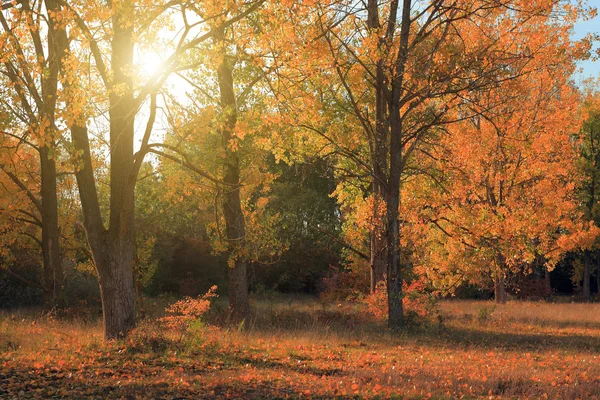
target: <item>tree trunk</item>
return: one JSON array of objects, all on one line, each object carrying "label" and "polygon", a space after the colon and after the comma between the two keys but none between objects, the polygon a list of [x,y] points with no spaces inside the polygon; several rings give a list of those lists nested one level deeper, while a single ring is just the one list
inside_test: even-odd
[{"label": "tree trunk", "polygon": [[552,295],[552,291],[551,280],[550,272],[546,266],[544,269],[544,274],[545,288],[546,296],[550,296]]},{"label": "tree trunk", "polygon": [[126,239],[118,243],[112,243],[105,247],[103,246],[93,248],[94,259],[99,279],[103,311],[104,333],[105,339],[115,339],[125,337],[135,326],[135,303],[133,271],[131,267],[133,252]]},{"label": "tree trunk", "polygon": [[502,272],[495,279],[494,290],[495,298],[495,302],[498,304],[506,304],[507,298],[505,280],[505,278]]},{"label": "tree trunk", "polygon": [[47,308],[51,308],[58,305],[59,301],[62,301],[63,274],[59,244],[59,230],[56,173],[56,168],[54,160],[48,156],[49,148],[45,146],[40,149],[41,179],[42,221],[42,245],[44,277],[45,297],[45,303]]},{"label": "tree trunk", "polygon": [[[223,145],[226,155],[223,180],[225,184],[223,196],[223,211],[226,223],[226,233],[229,246],[229,263],[228,276],[230,309],[234,320],[242,321],[248,318],[250,310],[249,306],[247,268],[246,257],[242,254],[245,243],[245,225],[240,196],[240,161],[237,149],[230,146],[237,119],[237,109],[233,77],[233,66],[225,53],[223,61],[218,68],[217,74],[224,121],[222,131],[222,137]],[[223,40],[225,32],[220,32],[217,36],[217,40]]]},{"label": "tree trunk", "polygon": [[382,217],[385,215],[385,210],[381,210],[382,206],[383,195],[380,190],[381,185],[374,181],[373,185],[374,189],[374,197],[373,222],[371,230],[370,247],[370,293],[375,293],[378,283],[386,281],[385,280],[387,266],[386,261],[386,237],[384,221]]},{"label": "tree trunk", "polygon": [[591,255],[589,249],[584,252],[584,263],[583,280],[583,284],[582,293],[585,300],[589,301],[591,297],[590,282],[591,260]]},{"label": "tree trunk", "polygon": [[399,233],[399,223],[397,218],[391,222],[388,232],[388,277],[387,281],[388,295],[388,326],[394,329],[402,327],[404,323],[404,316],[402,299],[403,293],[403,280],[400,256]]},{"label": "tree trunk", "polygon": [[[112,18],[113,35],[111,47],[110,82],[104,81],[109,91],[110,203],[109,229],[105,228],[95,181],[94,171],[87,128],[80,118],[76,118],[74,124],[70,127],[74,145],[80,159],[76,174],[85,229],[99,279],[103,307],[104,333],[107,340],[122,337],[135,327],[135,292],[133,275],[134,253],[134,191],[137,172],[135,168],[133,147],[134,135],[134,122],[137,109],[133,91],[133,78],[129,68],[133,63],[133,53],[134,49],[133,30],[125,16],[132,10],[125,4]],[[65,86],[69,87],[69,79],[65,79]],[[67,42],[66,34],[61,39]]]},{"label": "tree trunk", "polygon": [[[371,293],[375,292],[378,283],[384,280],[387,273],[387,255],[386,246],[387,238],[385,218],[386,214],[385,205],[387,201],[385,191],[387,162],[388,158],[387,150],[388,138],[388,129],[386,93],[384,63],[384,58],[377,60],[376,75],[376,114],[375,133],[370,143],[371,162],[373,171],[373,180],[371,188],[374,201],[373,216],[373,225],[371,230],[370,247],[370,275],[371,279],[370,286]],[[378,4],[378,0],[369,0],[367,8],[367,26],[373,32],[377,31],[380,27]],[[384,44],[382,39],[379,44],[380,46]]]},{"label": "tree trunk", "polygon": [[[52,152],[55,143],[54,139],[55,135],[54,129],[59,75],[62,57],[65,53],[66,45],[61,36],[65,34],[65,28],[55,22],[53,14],[48,21],[50,32],[48,36],[48,53],[47,58],[48,70],[42,81],[42,95],[44,100],[41,112],[43,122],[46,123],[44,144],[40,146],[41,193],[42,245],[44,272],[44,285],[46,294],[45,299],[46,307],[51,308],[57,305],[62,299],[63,278],[62,261],[59,244],[60,237],[58,211],[57,186],[57,174],[55,161]],[[49,13],[56,13],[59,7],[55,0],[46,0],[45,5]]]}]

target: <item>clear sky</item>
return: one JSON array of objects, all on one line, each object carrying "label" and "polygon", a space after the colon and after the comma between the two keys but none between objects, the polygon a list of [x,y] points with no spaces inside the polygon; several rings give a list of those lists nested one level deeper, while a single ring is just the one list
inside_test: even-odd
[{"label": "clear sky", "polygon": [[[579,21],[575,26],[574,38],[578,39],[589,33],[600,33],[600,15],[595,18],[587,21]],[[576,77],[576,81],[579,81],[584,78],[600,78],[600,61],[596,61],[588,60],[589,61],[581,62],[579,65],[582,70]],[[600,0],[587,0],[587,4],[600,10]],[[598,49],[600,47],[597,43],[594,49]],[[574,3],[578,0],[569,0]]]}]

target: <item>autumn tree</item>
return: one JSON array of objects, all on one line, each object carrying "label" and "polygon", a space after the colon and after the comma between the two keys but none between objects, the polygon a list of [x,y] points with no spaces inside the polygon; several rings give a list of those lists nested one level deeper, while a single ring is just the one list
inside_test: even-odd
[{"label": "autumn tree", "polygon": [[[600,116],[598,96],[592,88],[586,88],[587,91],[583,109],[586,119],[583,124],[580,131],[579,136],[581,142],[579,166],[583,179],[579,188],[580,192],[580,197],[583,203],[584,215],[585,219],[589,221],[593,221],[596,226],[599,226],[598,201],[600,178]],[[593,249],[585,249],[583,255],[584,260],[583,267],[583,297],[589,300],[591,296],[590,283],[590,279],[592,267]],[[600,288],[600,258],[596,249],[595,256],[597,265],[596,276]]]},{"label": "autumn tree", "polygon": [[39,196],[37,188],[31,188],[19,173],[5,164],[2,168],[5,174],[18,186],[27,193],[29,201],[34,205],[37,217],[32,220],[41,226],[41,242],[44,270],[44,283],[47,306],[57,305],[63,285],[63,275],[61,261],[57,189],[57,171],[56,160],[59,153],[57,140],[61,131],[57,123],[59,88],[59,72],[60,60],[65,49],[58,38],[64,32],[64,28],[57,20],[55,13],[59,7],[55,0],[40,1],[24,1],[3,3],[3,10],[7,9],[6,13],[0,11],[0,21],[3,31],[0,37],[2,73],[8,88],[2,99],[4,109],[10,116],[10,120],[2,127],[4,135],[15,139],[18,145],[29,146],[39,154]]},{"label": "autumn tree", "polygon": [[528,43],[531,55],[520,63],[521,75],[484,92],[472,91],[465,105],[469,110],[459,112],[470,117],[447,127],[447,133],[439,136],[438,145],[430,148],[431,174],[413,185],[422,185],[424,199],[413,201],[413,208],[421,201],[423,212],[415,222],[414,241],[429,237],[422,245],[423,272],[438,284],[440,290],[451,290],[453,285],[464,280],[482,283],[482,277],[492,277],[497,303],[506,303],[506,281],[510,273],[528,272],[542,260],[550,270],[567,251],[590,248],[599,230],[584,222],[578,207],[575,188],[579,185],[579,174],[576,167],[578,142],[575,137],[581,122],[579,93],[569,82],[575,60],[585,52],[586,44],[570,42],[568,23],[560,29],[555,25],[540,24],[531,28]]},{"label": "autumn tree", "polygon": [[[366,3],[344,2],[318,3],[314,12],[307,12],[308,4],[296,5],[289,19],[293,26],[283,33],[294,46],[290,52],[303,55],[297,61],[279,71],[280,84],[277,88],[283,103],[293,112],[288,119],[292,125],[304,128],[304,136],[311,132],[316,143],[310,150],[320,145],[324,153],[333,151],[365,172],[371,181],[369,189],[372,195],[371,266],[376,281],[383,272],[387,274],[389,325],[395,327],[403,324],[402,287],[404,263],[401,248],[401,225],[409,216],[399,214],[406,191],[402,191],[402,182],[416,170],[419,158],[427,158],[427,145],[441,129],[480,111],[461,107],[469,94],[488,90],[507,80],[520,76],[522,62],[538,50],[527,43],[530,31],[540,24],[556,24],[553,15],[563,13],[570,22],[575,10],[554,2],[506,1],[470,1],[466,3],[451,1],[434,1],[424,5],[410,1],[385,3],[373,0]],[[333,121],[327,119],[331,108],[338,109]],[[314,113],[307,113],[302,104],[309,104],[315,108]],[[294,41],[288,31],[295,32],[300,39]],[[466,111],[467,115],[456,114],[459,109]],[[316,83],[306,90],[311,81]]]},{"label": "autumn tree", "polygon": [[[73,159],[77,168],[76,175],[87,238],[98,274],[102,297],[105,337],[109,339],[124,335],[135,326],[135,311],[133,270],[135,249],[134,238],[134,187],[151,135],[156,115],[158,92],[171,73],[178,67],[185,53],[213,36],[219,30],[250,12],[260,3],[250,4],[228,20],[220,20],[215,26],[207,24],[216,17],[210,11],[192,25],[186,22],[188,3],[114,2],[104,5],[81,2],[60,3],[59,13],[69,27],[69,35],[60,35],[59,40],[68,50],[61,60],[62,81],[68,112],[64,119],[70,129],[73,146]],[[134,52],[141,42],[154,37],[156,24],[164,24],[179,16],[185,23],[185,29],[170,39],[176,42],[175,48],[165,50],[168,55],[159,69],[144,81],[134,63]],[[94,134],[108,136],[106,166],[109,171],[109,208],[106,216],[101,210],[95,172],[97,165],[93,163],[92,148]],[[135,153],[134,145],[136,117],[141,107],[149,102],[150,109],[139,151]],[[100,114],[106,115],[106,129],[96,133],[87,124],[87,120],[100,118]],[[82,71],[87,71],[88,77],[82,80]],[[89,55],[92,60],[90,65],[85,62]]]},{"label": "autumn tree", "polygon": [[[261,149],[259,143],[270,133],[264,119],[269,112],[264,95],[264,75],[268,69],[260,61],[264,56],[255,45],[257,38],[256,27],[264,16],[269,14],[269,9],[263,8],[243,19],[216,31],[213,40],[206,42],[190,53],[188,62],[197,67],[178,73],[193,89],[189,103],[180,104],[173,98],[172,111],[178,115],[172,119],[172,135],[167,143],[152,143],[148,145],[149,151],[167,160],[176,161],[213,188],[215,203],[221,203],[215,210],[215,222],[209,227],[216,252],[226,251],[228,255],[228,284],[230,308],[234,320],[245,320],[249,313],[247,268],[250,262],[258,262],[279,252],[282,247],[279,240],[273,235],[272,223],[276,217],[266,211],[266,194],[273,176],[267,172],[264,158],[267,154]],[[226,7],[221,8],[221,18],[232,17],[232,11]]]}]

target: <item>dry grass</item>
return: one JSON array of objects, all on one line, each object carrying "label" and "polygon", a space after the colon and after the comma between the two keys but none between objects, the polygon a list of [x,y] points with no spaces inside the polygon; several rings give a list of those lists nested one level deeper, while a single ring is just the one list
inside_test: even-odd
[{"label": "dry grass", "polygon": [[62,321],[31,315],[0,315],[0,398],[286,398],[508,398],[542,398],[583,399],[600,398],[600,304],[564,304],[513,302],[501,307],[489,302],[467,301],[441,302],[440,316],[425,324],[415,325],[401,332],[391,332],[365,314],[361,306],[353,304],[324,304],[310,298],[273,296],[254,301],[256,314],[243,328],[227,324],[223,303],[219,303],[208,318],[213,327],[199,328],[181,341],[174,335],[164,332],[148,318],[129,340],[105,344],[101,342],[101,328],[98,322]]}]

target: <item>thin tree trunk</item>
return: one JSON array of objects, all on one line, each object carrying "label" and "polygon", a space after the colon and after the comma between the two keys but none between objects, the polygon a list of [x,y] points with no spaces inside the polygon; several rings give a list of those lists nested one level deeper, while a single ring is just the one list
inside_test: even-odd
[{"label": "thin tree trunk", "polygon": [[[48,19],[49,28],[47,57],[48,69],[42,80],[43,107],[40,111],[42,123],[46,124],[44,143],[39,147],[41,178],[41,198],[42,246],[44,273],[45,299],[46,307],[51,308],[57,305],[62,296],[63,280],[62,263],[59,244],[60,237],[59,228],[57,190],[57,174],[55,161],[52,152],[54,145],[54,132],[59,73],[61,62],[61,58],[65,51],[65,44],[60,40],[59,36],[64,33],[64,27],[54,22],[54,15]],[[45,5],[49,14],[55,13],[59,8],[55,0],[46,0]]]},{"label": "thin tree trunk", "polygon": [[550,272],[546,266],[544,269],[544,274],[545,288],[546,296],[550,296],[552,295],[552,291],[551,280]]},{"label": "thin tree trunk", "polygon": [[[387,259],[386,244],[387,238],[385,218],[386,212],[385,208],[386,196],[385,189],[387,161],[388,157],[386,153],[388,133],[386,92],[385,83],[384,61],[382,57],[377,61],[376,74],[376,117],[375,132],[370,143],[370,148],[373,172],[373,180],[371,188],[374,200],[373,219],[373,226],[371,230],[370,247],[370,276],[371,280],[370,285],[371,294],[375,292],[378,283],[384,280],[387,273]],[[367,8],[367,25],[372,32],[376,32],[380,27],[378,4],[378,0],[369,0]],[[384,44],[382,39],[379,44],[380,46]]]},{"label": "thin tree trunk", "polygon": [[370,289],[371,293],[375,293],[378,284],[385,281],[387,267],[386,260],[386,236],[383,218],[385,210],[381,210],[383,195],[380,188],[382,186],[374,181],[373,187],[378,188],[374,192],[373,224],[371,229],[370,248]]},{"label": "thin tree trunk", "polygon": [[584,252],[584,263],[583,280],[583,284],[582,293],[585,300],[589,301],[591,297],[590,282],[591,260],[591,255],[589,249]]},{"label": "thin tree trunk", "polygon": [[[223,146],[226,152],[225,168],[223,181],[228,185],[224,187],[223,202],[223,211],[226,223],[226,233],[230,251],[228,275],[230,308],[234,320],[242,321],[248,318],[250,310],[249,306],[247,268],[247,262],[241,253],[245,243],[245,225],[240,196],[240,161],[238,151],[230,146],[237,119],[237,107],[234,86],[232,66],[225,53],[224,58],[217,71],[221,102],[223,107],[223,116],[225,120],[223,124],[222,134]],[[217,39],[223,40],[223,32]]]},{"label": "thin tree trunk", "polygon": [[502,254],[498,253],[496,257],[496,274],[494,278],[494,288],[495,302],[498,304],[505,304],[507,300],[506,287],[506,279],[505,275],[506,271],[506,262],[505,258]]},{"label": "thin tree trunk", "polygon": [[45,297],[45,303],[47,308],[51,308],[58,305],[61,300],[63,284],[63,274],[59,243],[59,230],[56,173],[55,161],[48,156],[49,149],[45,146],[40,149],[41,177],[42,223],[42,246],[44,277]]}]

